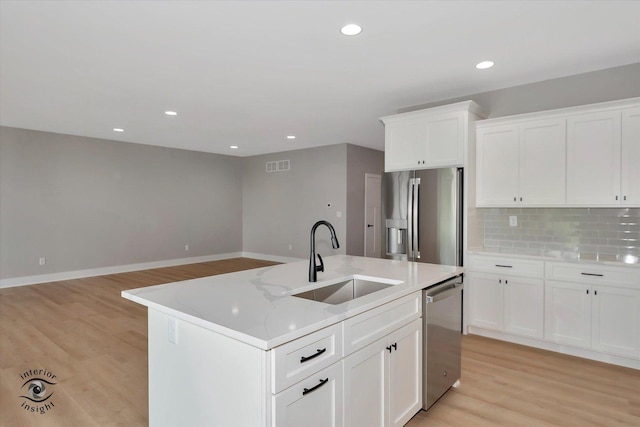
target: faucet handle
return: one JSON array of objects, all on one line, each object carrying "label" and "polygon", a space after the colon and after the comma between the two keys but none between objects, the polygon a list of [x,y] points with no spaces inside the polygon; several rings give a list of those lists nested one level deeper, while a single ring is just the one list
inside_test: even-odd
[{"label": "faucet handle", "polygon": [[316,266],[316,271],[323,272],[324,272],[324,266],[322,258],[318,253],[317,256],[319,260],[320,265]]}]

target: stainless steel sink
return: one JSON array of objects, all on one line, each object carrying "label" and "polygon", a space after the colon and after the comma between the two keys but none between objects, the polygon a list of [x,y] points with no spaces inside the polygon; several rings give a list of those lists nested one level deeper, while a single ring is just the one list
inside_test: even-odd
[{"label": "stainless steel sink", "polygon": [[390,287],[403,282],[387,279],[380,279],[376,280],[371,278],[352,277],[338,282],[329,284],[312,290],[304,291],[292,294],[292,296],[334,305],[340,304]]}]

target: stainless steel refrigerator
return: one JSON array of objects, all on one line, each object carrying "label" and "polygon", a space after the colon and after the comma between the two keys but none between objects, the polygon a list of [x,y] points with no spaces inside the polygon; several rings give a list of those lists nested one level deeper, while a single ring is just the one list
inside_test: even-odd
[{"label": "stainless steel refrigerator", "polygon": [[386,258],[439,264],[462,265],[462,197],[463,171],[460,167],[385,173],[383,177],[383,186],[382,190],[383,202],[382,206],[385,229]]}]

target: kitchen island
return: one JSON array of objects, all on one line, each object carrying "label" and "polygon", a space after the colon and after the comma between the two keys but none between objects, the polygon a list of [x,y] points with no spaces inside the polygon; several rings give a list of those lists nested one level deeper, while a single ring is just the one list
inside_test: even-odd
[{"label": "kitchen island", "polygon": [[[149,331],[149,425],[231,426],[332,425],[403,425],[421,408],[422,328],[421,290],[462,273],[459,267],[345,256],[332,256],[325,259],[325,271],[318,274],[318,282],[307,282],[308,262],[304,261],[126,291],[122,296],[148,307]],[[383,283],[382,289],[338,304],[321,302],[294,296],[353,278]]]}]

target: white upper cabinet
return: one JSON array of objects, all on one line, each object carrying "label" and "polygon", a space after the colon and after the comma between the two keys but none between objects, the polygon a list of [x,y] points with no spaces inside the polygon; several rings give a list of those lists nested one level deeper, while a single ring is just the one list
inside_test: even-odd
[{"label": "white upper cabinet", "polygon": [[567,118],[567,203],[574,205],[607,205],[619,203],[620,197],[621,111],[613,111],[588,114]]},{"label": "white upper cabinet", "polygon": [[490,207],[494,206],[549,207],[591,206],[595,207],[640,206],[640,101],[640,97],[626,100],[485,120],[477,122],[477,172],[476,183],[478,207]]},{"label": "white upper cabinet", "polygon": [[447,167],[464,166],[466,146],[469,133],[469,125],[474,122],[477,114],[481,114],[479,106],[472,101],[468,101],[450,105],[389,116],[381,118],[385,126],[385,171],[393,171]]},{"label": "white upper cabinet", "polygon": [[621,138],[622,142],[621,153],[621,186],[622,204],[640,206],[640,108],[623,109],[622,116],[622,133]]},{"label": "white upper cabinet", "polygon": [[477,206],[555,206],[565,204],[565,122],[561,119],[553,119],[514,124],[487,126],[478,126],[477,135]]}]

